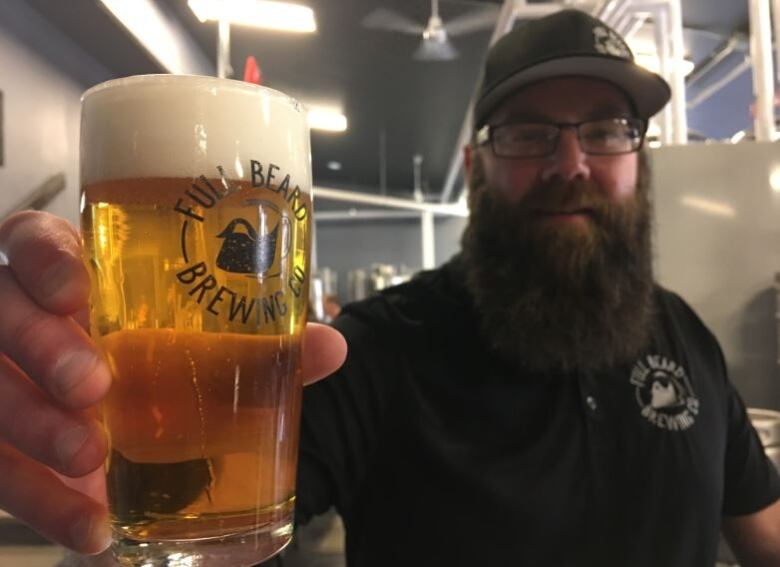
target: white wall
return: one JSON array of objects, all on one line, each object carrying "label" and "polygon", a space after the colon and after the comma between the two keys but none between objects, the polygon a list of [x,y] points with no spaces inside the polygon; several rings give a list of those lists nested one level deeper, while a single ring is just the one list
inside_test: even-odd
[{"label": "white wall", "polygon": [[732,379],[749,405],[780,409],[780,374],[776,312],[780,311],[774,286],[775,273],[780,272],[780,144],[746,142],[737,145],[725,144],[694,145],[662,148],[652,152],[655,182],[657,275],[661,283],[681,294],[693,307],[718,338],[724,350]]},{"label": "white wall", "polygon": [[0,4],[0,89],[3,94],[3,126],[4,164],[0,168],[0,219],[4,216],[31,191],[52,175],[61,172],[65,174],[67,188],[45,209],[77,223],[78,177],[78,143],[81,93],[91,84],[110,77],[109,73],[25,3],[18,0],[3,0]]}]

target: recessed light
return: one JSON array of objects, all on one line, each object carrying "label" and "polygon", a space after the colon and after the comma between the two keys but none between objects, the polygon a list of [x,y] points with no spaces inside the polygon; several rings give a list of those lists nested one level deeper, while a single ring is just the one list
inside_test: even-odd
[{"label": "recessed light", "polygon": [[309,126],[313,129],[335,132],[344,132],[347,128],[347,118],[339,112],[331,110],[319,108],[309,108],[308,117]]},{"label": "recessed light", "polygon": [[209,20],[218,21],[222,18],[233,24],[244,25],[262,28],[296,32],[316,32],[316,24],[313,10],[309,7],[285,2],[266,0],[188,0],[188,5],[201,22]]}]

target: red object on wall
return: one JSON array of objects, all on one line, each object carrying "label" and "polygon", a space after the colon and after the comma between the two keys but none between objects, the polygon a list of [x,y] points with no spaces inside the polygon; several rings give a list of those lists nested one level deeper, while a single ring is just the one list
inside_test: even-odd
[{"label": "red object on wall", "polygon": [[248,56],[246,60],[243,79],[244,81],[260,85],[262,84],[262,74],[259,66],[254,56]]}]

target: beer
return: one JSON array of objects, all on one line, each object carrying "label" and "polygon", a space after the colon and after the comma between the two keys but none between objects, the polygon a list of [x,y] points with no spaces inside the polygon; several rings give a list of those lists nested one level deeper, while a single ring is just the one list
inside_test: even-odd
[{"label": "beer", "polygon": [[112,447],[106,465],[109,506],[119,560],[154,561],[154,548],[162,555],[183,549],[224,565],[256,563],[282,548],[291,536],[298,443],[301,382],[299,349],[307,311],[311,207],[308,139],[299,123],[300,108],[279,93],[229,81],[190,77],[141,78],[85,98],[82,132],[82,227],[85,255],[92,276],[91,331],[110,365],[114,382],[100,412]]}]

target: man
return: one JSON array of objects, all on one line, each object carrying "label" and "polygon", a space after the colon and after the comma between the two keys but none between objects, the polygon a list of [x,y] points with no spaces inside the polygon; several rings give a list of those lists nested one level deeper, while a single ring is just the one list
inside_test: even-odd
[{"label": "man", "polygon": [[[716,340],[680,298],[654,284],[651,274],[649,169],[641,149],[647,119],[667,102],[670,90],[660,78],[637,67],[622,39],[598,20],[569,9],[516,29],[491,48],[475,110],[475,140],[465,151],[472,214],[463,238],[463,252],[444,266],[367,301],[345,307],[334,326],[346,337],[350,352],[339,373],[305,390],[297,504],[300,522],[335,505],[347,528],[347,555],[350,566],[420,565],[713,566],[721,523],[746,566],[780,566],[780,480],[766,457],[729,379]],[[86,337],[70,319],[50,316],[74,313],[85,304],[88,282],[79,262],[76,235],[58,220],[28,213],[0,226],[0,245],[11,266],[0,271],[0,294],[7,308],[0,326],[0,344],[6,355],[0,380],[0,476],[0,504],[56,541],[90,553],[105,545],[103,506],[63,487],[40,463],[74,477],[98,466],[106,448],[93,422],[72,410],[90,406],[106,392],[110,378]],[[344,347],[328,328],[312,326],[306,334],[304,371],[310,381],[339,366]],[[30,423],[2,417],[12,408],[29,407]],[[59,400],[50,405],[25,374]]]}]

